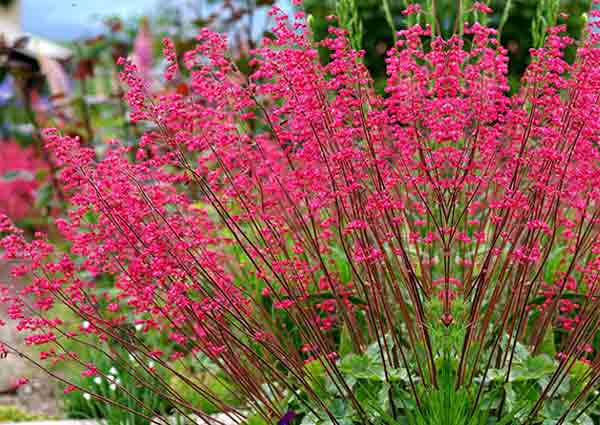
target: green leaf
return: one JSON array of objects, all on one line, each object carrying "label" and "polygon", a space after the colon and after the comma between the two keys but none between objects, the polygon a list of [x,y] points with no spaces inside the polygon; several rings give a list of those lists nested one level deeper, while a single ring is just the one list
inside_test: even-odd
[{"label": "green leaf", "polygon": [[37,182],[42,183],[46,181],[49,173],[47,169],[41,168],[35,172],[34,177]]},{"label": "green leaf", "polygon": [[502,344],[503,350],[513,350],[513,344],[515,344],[514,349],[514,359],[516,362],[520,362],[524,361],[531,356],[530,350],[524,345],[518,341],[515,343],[514,339],[509,339],[508,335],[503,335],[502,340]]},{"label": "green leaf", "polygon": [[384,13],[384,15],[392,33],[393,38],[395,43],[397,41],[397,37],[396,28],[394,22],[393,17],[388,0],[382,0],[382,6]]},{"label": "green leaf", "polygon": [[345,401],[341,399],[335,399],[328,407],[333,416],[337,418],[341,418],[345,417],[347,409],[347,406]]},{"label": "green leaf", "polygon": [[387,346],[387,350],[391,350],[394,346],[394,342],[391,335],[388,334],[384,337],[379,339],[379,342],[374,342],[367,347],[366,354],[373,362],[382,363],[382,356],[381,349],[385,352]]},{"label": "green leaf", "polygon": [[[327,394],[337,396],[340,392],[339,388],[331,379],[327,378],[326,380],[326,384],[325,388],[327,392]],[[354,388],[358,381],[356,377],[350,376],[345,376],[344,379],[347,385],[350,389]]]},{"label": "green leaf", "polygon": [[594,425],[594,422],[590,416],[584,413],[577,419],[577,424],[580,425]]},{"label": "green leaf", "polygon": [[504,385],[505,393],[505,398],[507,409],[512,412],[517,406],[517,394],[514,389],[512,384],[510,382]]},{"label": "green leaf", "polygon": [[349,330],[347,324],[343,324],[340,334],[340,342],[338,352],[342,358],[346,356],[351,353],[353,348]]},{"label": "green leaf", "polygon": [[576,379],[581,380],[588,375],[589,369],[590,371],[590,366],[587,364],[579,360],[577,360],[573,365],[570,370],[570,374]]},{"label": "green leaf", "polygon": [[409,373],[407,369],[403,368],[398,368],[400,369],[392,369],[388,371],[390,381],[394,382],[399,381],[408,382],[409,380]]},{"label": "green leaf", "polygon": [[317,416],[312,413],[310,413],[305,416],[304,417],[301,422],[301,425],[317,425],[319,421]]},{"label": "green leaf", "polygon": [[343,283],[348,283],[351,279],[351,269],[349,263],[343,250],[337,246],[333,246],[332,248],[333,257],[336,263],[336,270],[338,271],[340,279]]},{"label": "green leaf", "polygon": [[47,183],[40,187],[37,192],[36,207],[41,208],[49,206],[53,198],[54,193],[54,189],[51,183]]},{"label": "green leaf", "polygon": [[379,406],[381,406],[384,411],[386,411],[390,410],[390,397],[389,399],[390,391],[390,385],[386,383],[384,383],[379,391],[377,398]]},{"label": "green leaf", "polygon": [[350,354],[350,355],[342,359],[340,363],[340,370],[344,373],[359,379],[377,380],[381,381],[385,380],[385,375],[383,365],[374,362],[370,357],[366,355]]},{"label": "green leaf", "polygon": [[556,350],[554,342],[554,334],[553,329],[550,325],[547,329],[541,344],[540,347],[540,352],[544,353],[551,357],[555,357],[556,353]]},{"label": "green leaf", "polygon": [[531,355],[530,351],[528,350],[526,346],[517,341],[515,348],[515,358],[522,361],[530,357]]},{"label": "green leaf", "polygon": [[244,421],[244,425],[268,425],[268,424],[265,420],[265,419],[258,415],[253,415],[248,418]]},{"label": "green leaf", "polygon": [[566,246],[557,246],[550,254],[548,258],[544,272],[544,279],[546,282],[550,282],[554,281],[554,277],[557,271],[559,271],[560,264],[564,257],[563,252]]},{"label": "green leaf", "polygon": [[485,393],[478,407],[482,411],[489,411],[498,408],[501,402],[502,397],[502,393],[500,388],[495,388],[490,391]]},{"label": "green leaf", "polygon": [[530,357],[525,360],[524,365],[527,370],[523,377],[526,379],[538,379],[551,374],[556,370],[556,366],[552,358],[545,354],[542,354],[534,357]]},{"label": "green leaf", "polygon": [[319,397],[328,399],[329,395],[326,388],[326,376],[324,366],[318,360],[314,360],[314,361],[307,363],[304,367],[306,373],[309,379],[312,388]]},{"label": "green leaf", "polygon": [[547,400],[544,404],[543,413],[545,418],[557,420],[564,414],[567,408],[566,404],[561,400],[556,399]]},{"label": "green leaf", "polygon": [[382,386],[381,382],[367,381],[361,381],[357,386],[354,391],[354,396],[362,406],[379,403],[379,392]]},{"label": "green leaf", "polygon": [[90,224],[97,224],[99,215],[96,213],[90,210],[83,215],[84,221]]}]

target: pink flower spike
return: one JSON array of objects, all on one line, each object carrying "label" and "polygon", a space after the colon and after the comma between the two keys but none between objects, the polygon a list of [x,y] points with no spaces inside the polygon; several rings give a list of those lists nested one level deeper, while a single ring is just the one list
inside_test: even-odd
[{"label": "pink flower spike", "polygon": [[406,16],[420,13],[422,10],[421,4],[409,4],[402,12],[402,14]]},{"label": "pink flower spike", "polygon": [[482,2],[475,2],[473,5],[473,9],[480,12],[485,14],[489,14],[493,12],[493,8],[492,10],[489,6]]}]

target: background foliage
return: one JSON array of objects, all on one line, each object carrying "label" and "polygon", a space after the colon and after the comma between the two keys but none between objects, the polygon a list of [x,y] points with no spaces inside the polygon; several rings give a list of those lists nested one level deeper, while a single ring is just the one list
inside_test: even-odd
[{"label": "background foliage", "polygon": [[[501,38],[502,44],[508,48],[510,60],[509,67],[511,86],[516,89],[519,80],[530,60],[529,49],[534,47],[534,37],[531,30],[533,24],[548,7],[550,2],[538,0],[490,0],[486,2],[495,11],[489,17],[489,25],[497,28],[502,20],[503,11],[508,7],[508,17],[502,29]],[[366,51],[365,61],[380,88],[385,84],[385,52],[393,45],[394,36],[385,13],[385,2],[381,0],[356,0],[357,12],[363,26],[362,47]],[[338,4],[337,0],[306,0],[304,4],[306,9],[314,18],[311,25],[318,40],[326,37],[328,23],[326,16],[335,14]],[[569,14],[567,21],[569,34],[575,38],[579,37],[586,21],[586,14],[591,4],[591,0],[560,0],[560,11]],[[457,0],[438,0],[436,4],[440,23],[446,34],[451,33],[456,13]],[[406,0],[387,1],[395,29],[403,28],[409,19],[401,13],[407,4]],[[465,0],[462,5],[466,10],[470,7],[471,0]],[[430,0],[420,0],[411,3],[419,3],[426,7]],[[574,48],[569,48],[568,57],[573,60]],[[326,52],[322,49],[322,57],[326,61]]]}]

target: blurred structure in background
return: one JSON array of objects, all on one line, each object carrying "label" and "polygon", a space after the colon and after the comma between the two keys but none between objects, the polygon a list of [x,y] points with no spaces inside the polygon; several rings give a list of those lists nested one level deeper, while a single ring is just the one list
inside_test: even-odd
[{"label": "blurred structure in background", "polygon": [[23,53],[35,57],[42,55],[60,61],[67,61],[72,55],[71,50],[67,48],[40,37],[35,36],[35,34],[27,34],[22,29],[21,0],[0,0],[0,32],[8,45],[13,44],[20,40],[26,39],[19,48]]},{"label": "blurred structure in background", "polygon": [[[5,106],[13,97],[23,108],[26,115],[34,112],[43,112],[49,108],[64,109],[63,113],[68,115],[67,100],[71,93],[71,82],[63,68],[74,55],[70,49],[35,35],[26,33],[22,30],[21,21],[21,0],[1,0],[0,5],[0,106]],[[5,133],[10,129],[2,128]],[[1,125],[6,128],[6,122]]]}]

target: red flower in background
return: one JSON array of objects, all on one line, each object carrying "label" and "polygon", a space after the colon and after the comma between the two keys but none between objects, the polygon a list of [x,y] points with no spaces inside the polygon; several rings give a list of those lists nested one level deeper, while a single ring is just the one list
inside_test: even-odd
[{"label": "red flower in background", "polygon": [[38,171],[45,168],[44,162],[36,157],[33,149],[29,147],[25,148],[13,141],[2,141],[0,144],[1,153],[0,158],[0,210],[15,221],[21,220],[30,213],[35,197],[35,193],[40,183],[36,180],[35,175]]}]

